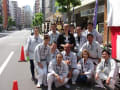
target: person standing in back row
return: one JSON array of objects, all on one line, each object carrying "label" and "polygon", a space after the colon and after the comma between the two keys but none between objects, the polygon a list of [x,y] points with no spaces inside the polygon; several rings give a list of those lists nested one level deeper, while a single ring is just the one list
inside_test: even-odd
[{"label": "person standing in back row", "polygon": [[48,32],[49,37],[50,35],[50,40],[49,44],[51,45],[53,42],[57,42],[57,39],[59,35],[59,33],[60,32],[56,31],[56,25],[53,21],[51,24],[51,31]]},{"label": "person standing in back row", "polygon": [[74,49],[75,43],[75,39],[73,35],[69,33],[69,24],[65,24],[63,25],[64,31],[62,34],[60,34],[57,40],[57,47],[61,52],[63,50],[63,46],[67,43],[71,44]]},{"label": "person standing in back row", "polygon": [[43,40],[40,38],[39,33],[39,27],[34,27],[34,35],[30,36],[27,41],[26,50],[26,56],[29,56],[30,62],[30,68],[33,82],[34,81],[36,80],[34,70],[34,60],[33,62],[34,58],[34,51],[36,46],[40,43],[42,43]]},{"label": "person standing in back row", "polygon": [[45,86],[47,86],[47,67],[48,63],[50,60],[50,53],[51,55],[49,44],[48,46],[50,39],[50,38],[48,34],[46,34],[44,35],[44,39],[43,43],[40,44],[36,46],[34,54],[35,54],[35,63],[38,76],[38,82],[36,87],[39,88],[40,88],[42,84]]},{"label": "person standing in back row", "polygon": [[103,42],[102,37],[98,31],[97,33],[97,30],[93,28],[93,23],[92,22],[88,22],[87,30],[84,31],[83,34],[87,39],[87,35],[89,34],[93,34],[94,38],[94,40],[100,43],[101,44]]}]

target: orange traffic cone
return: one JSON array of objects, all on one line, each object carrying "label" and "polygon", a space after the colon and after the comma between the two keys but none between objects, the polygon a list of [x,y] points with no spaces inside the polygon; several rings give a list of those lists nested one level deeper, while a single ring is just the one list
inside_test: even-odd
[{"label": "orange traffic cone", "polygon": [[18,90],[18,84],[16,79],[14,82],[13,80],[13,86],[12,90]]},{"label": "orange traffic cone", "polygon": [[19,62],[20,61],[21,62],[25,61],[24,49],[23,45],[21,48],[21,53]]}]

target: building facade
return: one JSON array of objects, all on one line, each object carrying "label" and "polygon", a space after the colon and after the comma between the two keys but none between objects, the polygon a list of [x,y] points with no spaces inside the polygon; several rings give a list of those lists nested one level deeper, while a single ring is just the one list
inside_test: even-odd
[{"label": "building facade", "polygon": [[2,10],[3,22],[3,29],[7,29],[8,25],[8,21],[9,11],[9,0],[2,0]]},{"label": "building facade", "polygon": [[13,21],[15,21],[17,27],[18,22],[17,24],[18,20],[17,22],[18,18],[17,20],[18,17],[17,15],[18,9],[18,5],[17,1],[10,1],[9,5],[10,17],[11,17]]},{"label": "building facade", "polygon": [[55,0],[35,0],[34,11],[34,13],[39,13],[39,12],[43,13],[44,19],[43,17],[44,21],[48,21],[48,17],[50,17],[55,11],[54,7],[55,5]]},{"label": "building facade", "polygon": [[[93,21],[94,12],[96,1],[97,0],[81,0],[81,5],[77,7],[73,8],[75,9],[74,13],[75,17],[74,17],[76,24],[77,25],[81,25],[86,28],[87,26],[87,22],[89,21]],[[104,1],[102,0],[98,0],[98,5],[97,20],[99,32],[102,32],[104,29]]]},{"label": "building facade", "polygon": [[17,9],[17,18],[16,22],[17,20],[16,24],[19,29],[21,29],[21,24],[22,26],[21,19],[22,17],[21,12],[21,8],[19,6]]},{"label": "building facade", "polygon": [[40,3],[41,5],[40,0],[35,0],[34,11],[34,13],[39,13],[40,11],[40,5],[41,7]]},{"label": "building facade", "polygon": [[23,28],[27,28],[31,27],[32,23],[32,11],[29,5],[27,5],[23,7],[21,12],[21,16],[22,20],[21,18],[21,23]]},{"label": "building facade", "polygon": [[24,28],[24,7],[22,7],[21,12],[21,20],[22,28]]}]

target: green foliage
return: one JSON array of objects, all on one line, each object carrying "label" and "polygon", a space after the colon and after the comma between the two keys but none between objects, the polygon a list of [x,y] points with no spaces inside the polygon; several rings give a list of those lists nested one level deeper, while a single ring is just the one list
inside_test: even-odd
[{"label": "green foliage", "polygon": [[55,6],[56,5],[57,6],[59,11],[62,12],[66,12],[68,17],[68,23],[72,22],[71,21],[71,13],[70,12],[71,8],[72,8],[81,4],[81,1],[79,0],[56,0]]},{"label": "green foliage", "polygon": [[33,26],[41,26],[43,22],[43,14],[41,13],[37,13],[36,12],[35,17],[33,20]]},{"label": "green foliage", "polygon": [[16,22],[14,20],[12,23],[13,26],[16,26]]},{"label": "green foliage", "polygon": [[16,26],[15,20],[14,22],[11,17],[8,17],[8,27],[15,26]]},{"label": "green foliage", "polygon": [[3,20],[2,16],[0,16],[0,24],[2,24]]},{"label": "green foliage", "polygon": [[[58,6],[61,11],[66,12],[67,12],[67,8],[68,9],[70,10],[71,8],[81,4],[81,1],[79,0],[63,0],[65,1],[61,0],[56,0],[56,1],[55,5]],[[64,10],[61,10],[62,9]]]}]

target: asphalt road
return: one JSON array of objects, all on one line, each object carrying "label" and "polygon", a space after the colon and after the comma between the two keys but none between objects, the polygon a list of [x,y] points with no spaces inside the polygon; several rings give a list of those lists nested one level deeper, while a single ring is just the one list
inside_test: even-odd
[{"label": "asphalt road", "polygon": [[[13,81],[16,80],[17,80],[18,84],[18,89],[21,90],[46,90],[48,89],[44,87],[42,88],[36,88],[36,87],[34,83],[31,79],[31,76],[29,66],[29,62],[18,62],[18,61],[20,57],[21,46],[23,45],[25,49],[25,47],[26,41],[29,35],[30,35],[30,31],[26,30],[21,30],[23,31],[16,31],[8,34],[8,35],[1,38],[0,39],[0,90],[12,90],[13,85]],[[91,86],[81,85],[83,84],[71,85],[70,83],[71,87],[70,89],[67,89],[63,87],[57,89],[55,88],[52,90],[103,90],[99,88],[97,89],[93,89],[93,85],[91,88]]]}]

